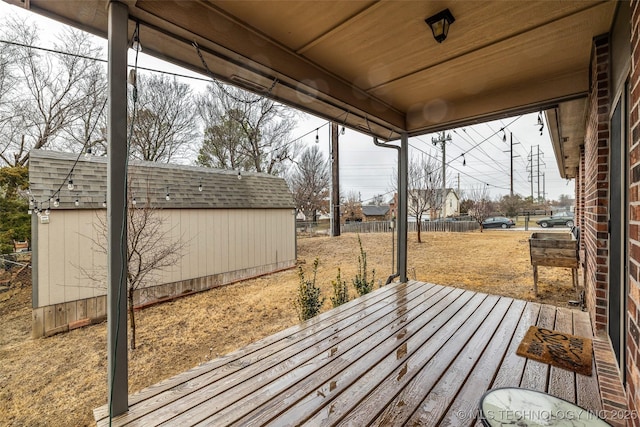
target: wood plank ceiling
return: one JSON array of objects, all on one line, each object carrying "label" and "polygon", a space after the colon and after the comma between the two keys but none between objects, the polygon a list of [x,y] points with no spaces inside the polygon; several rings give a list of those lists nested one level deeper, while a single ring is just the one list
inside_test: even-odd
[{"label": "wood plank ceiling", "polygon": [[[204,68],[192,43],[197,42],[209,67],[219,79],[259,92],[269,92],[270,96],[303,110],[385,139],[394,139],[403,131],[415,135],[524,112],[555,108],[562,102],[583,98],[588,91],[588,72],[592,38],[609,31],[617,2],[593,0],[565,1],[387,1],[316,1],[125,0],[129,7],[132,33],[135,21],[140,22],[140,40],[145,52],[203,73]],[[105,37],[107,26],[107,0],[59,1],[35,0],[5,0]],[[456,17],[446,40],[440,44],[435,41],[424,19],[446,8]],[[576,127],[568,125],[557,127],[568,131]],[[562,140],[580,135],[559,135]]]}]

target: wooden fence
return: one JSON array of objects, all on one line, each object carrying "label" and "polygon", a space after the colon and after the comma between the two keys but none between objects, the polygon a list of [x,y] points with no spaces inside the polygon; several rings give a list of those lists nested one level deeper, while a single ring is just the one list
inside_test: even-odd
[{"label": "wooden fence", "polygon": [[[467,232],[479,229],[479,224],[475,221],[433,221],[429,222],[423,222],[421,228],[421,232]],[[346,233],[354,232],[357,233],[366,233],[387,232],[391,232],[390,221],[379,221],[377,222],[372,222],[350,223],[341,225],[341,232]],[[417,232],[417,222],[408,222],[408,232]]]}]

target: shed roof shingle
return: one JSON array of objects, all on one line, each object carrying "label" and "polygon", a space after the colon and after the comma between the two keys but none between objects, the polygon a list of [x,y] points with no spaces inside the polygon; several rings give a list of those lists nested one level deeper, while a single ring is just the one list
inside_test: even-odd
[{"label": "shed roof shingle", "polygon": [[389,211],[390,207],[385,205],[381,206],[371,205],[363,205],[362,207],[362,211],[365,216],[382,216],[386,215]]},{"label": "shed roof shingle", "polygon": [[[291,208],[295,206],[292,196],[283,178],[261,173],[243,172],[239,181],[237,171],[138,161],[132,160],[129,165],[130,192],[140,204],[148,197],[153,207],[170,209],[205,208],[244,209],[275,208]],[[42,207],[48,207],[49,199],[52,206],[59,188],[60,209],[92,209],[101,208],[107,194],[107,157],[80,157],[71,175],[74,186],[73,191],[67,188],[67,177],[77,158],[77,154],[40,150],[34,150],[30,152],[29,169],[30,192],[37,201],[47,203]],[[169,202],[165,199],[167,190],[171,196]],[[74,207],[76,198],[80,203],[79,207]],[[202,184],[202,192],[197,188]]]}]

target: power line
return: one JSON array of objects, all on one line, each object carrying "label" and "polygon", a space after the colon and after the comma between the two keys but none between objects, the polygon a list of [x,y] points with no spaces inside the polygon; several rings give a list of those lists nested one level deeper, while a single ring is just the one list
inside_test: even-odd
[{"label": "power line", "polygon": [[[40,47],[40,46],[31,45],[0,39],[0,43],[3,43],[31,49],[38,50],[50,53],[57,54],[104,63],[108,63],[108,60],[84,55],[71,53],[49,48]],[[137,66],[137,69],[162,74],[188,79],[206,82],[211,82],[210,78],[192,76],[145,67]],[[132,68],[135,66],[130,64],[127,66]]]}]

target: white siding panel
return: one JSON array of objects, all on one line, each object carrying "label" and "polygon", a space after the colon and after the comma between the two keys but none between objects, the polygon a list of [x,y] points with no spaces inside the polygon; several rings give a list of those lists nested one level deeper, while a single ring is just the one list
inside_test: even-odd
[{"label": "white siding panel", "polygon": [[[102,279],[98,282],[95,283],[96,287],[92,287],[93,291],[93,296],[105,295],[107,287],[106,279],[107,263],[107,255],[100,247],[101,244],[106,246],[106,236],[98,224],[92,227],[91,237],[92,239],[91,247],[93,272],[103,271]],[[107,217],[106,211],[90,213],[95,221],[99,217],[102,222],[106,225]]]},{"label": "white siding panel", "polygon": [[242,225],[241,224],[241,218],[232,211],[227,211],[228,215],[228,220],[230,225],[229,229],[230,231],[229,236],[230,252],[232,256],[229,261],[229,268],[231,272],[241,268],[242,262],[241,234]]},{"label": "white siding panel", "polygon": [[229,210],[220,210],[220,236],[221,248],[223,248],[221,268],[225,271],[232,271],[234,266],[231,264],[231,260],[235,255],[232,251],[235,249],[231,247],[230,237],[231,231],[235,232],[235,230],[231,230],[231,224],[229,224]]},{"label": "white siding panel", "polygon": [[190,248],[189,247],[189,237],[182,227],[181,211],[179,210],[172,211],[166,210],[165,212],[167,216],[166,223],[170,224],[170,228],[168,231],[169,238],[174,242],[181,241],[183,245],[180,261],[170,268],[166,269],[166,276],[169,282],[179,281],[183,275],[183,269],[182,267],[189,257]]},{"label": "white siding panel", "polygon": [[221,228],[221,213],[218,209],[218,211],[213,211],[211,215],[213,219],[213,227],[212,225],[214,248],[214,266],[213,270],[214,274],[220,273],[223,269],[222,260],[222,254],[226,252],[226,248],[222,245]]},{"label": "white siding panel", "polygon": [[252,220],[252,214],[247,210],[241,210],[242,226],[242,233],[241,231],[242,239],[242,264],[240,268],[247,268],[252,265],[255,265],[254,262],[255,259],[253,255],[253,235],[255,231],[253,227]]},{"label": "white siding panel", "polygon": [[[176,265],[156,273],[150,284],[167,283],[263,266],[287,260],[294,261],[295,252],[294,217],[288,209],[224,210],[160,210],[169,242],[182,240],[184,244],[183,255]],[[39,305],[43,306],[106,294],[106,255],[100,250],[95,242],[105,239],[100,228],[93,225],[97,220],[97,214],[105,216],[104,211],[82,210],[54,210],[51,214],[49,224],[38,224],[39,277],[38,290]],[[80,271],[81,266],[95,275],[105,277],[98,285]]]},{"label": "white siding panel", "polygon": [[[92,211],[78,211],[77,232],[77,263],[75,263],[71,272],[72,276],[66,279],[69,287],[72,283],[77,286],[78,298],[81,299],[93,297],[95,293],[95,288],[100,285],[94,282],[79,270],[83,268],[90,271],[95,270],[94,261],[95,256],[107,257],[106,255],[97,253],[92,249],[94,242],[91,240],[93,236],[93,224],[96,220],[96,212]],[[104,271],[105,265],[103,262],[100,269]]]},{"label": "white siding panel", "polygon": [[266,210],[262,209],[254,211],[254,229],[255,237],[256,259],[256,263],[259,265],[266,265],[266,231],[267,233],[265,217]]},{"label": "white siding panel", "polygon": [[215,235],[214,226],[214,215],[213,211],[208,210],[204,211],[203,209],[204,221],[204,228],[206,231],[206,266],[205,270],[207,273],[215,270],[215,256],[214,233]]},{"label": "white siding panel", "polygon": [[266,249],[267,263],[271,263],[275,262],[274,250],[275,244],[274,239],[274,235],[276,228],[274,219],[275,219],[274,211],[268,209],[265,215],[266,220],[267,224],[267,227],[265,235],[266,239]]},{"label": "white siding panel", "polygon": [[50,223],[46,225],[49,229],[49,252],[48,256],[50,269],[49,274],[49,283],[50,285],[48,305],[63,302],[65,296],[64,291],[66,264],[74,261],[66,258],[66,238],[76,230],[69,230],[67,224],[71,223],[66,211],[61,215],[56,211],[52,211],[50,217]]},{"label": "white siding panel", "polygon": [[[49,255],[50,251],[49,247],[50,243],[50,229],[49,225],[43,225],[38,223],[38,241],[35,242],[38,246],[38,302],[40,306],[49,305],[50,297],[50,289],[51,285],[49,272],[51,267]],[[56,220],[50,214],[50,221]],[[60,222],[60,217],[56,219]]]},{"label": "white siding panel", "polygon": [[79,233],[80,216],[77,210],[69,212],[65,219],[66,230],[65,253],[65,259],[72,262],[64,262],[64,278],[63,282],[64,292],[64,301],[73,301],[79,299],[80,295],[78,288],[79,264]]},{"label": "white siding panel", "polygon": [[207,243],[209,239],[209,231],[206,226],[206,211],[202,210],[196,210],[195,213],[197,217],[197,227],[198,245],[197,249],[198,261],[198,268],[197,277],[202,277],[207,275],[208,268],[207,263],[208,258]]}]

